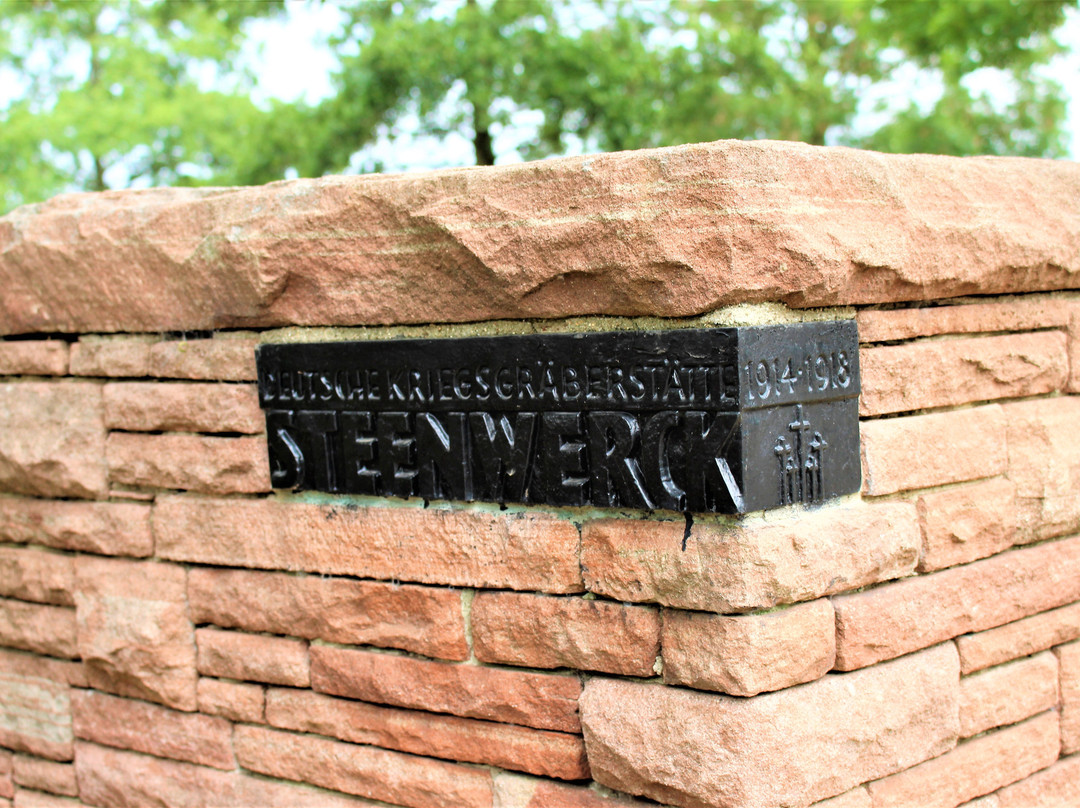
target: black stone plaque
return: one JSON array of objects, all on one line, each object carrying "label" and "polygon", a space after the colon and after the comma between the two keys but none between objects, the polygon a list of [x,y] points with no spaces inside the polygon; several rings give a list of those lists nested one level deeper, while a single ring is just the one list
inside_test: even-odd
[{"label": "black stone plaque", "polygon": [[682,330],[263,345],[257,351],[260,402],[266,412],[272,484],[277,488],[430,499],[739,513],[798,503],[810,504],[858,490],[861,476],[858,423],[859,370],[855,322],[842,321],[773,326]]}]

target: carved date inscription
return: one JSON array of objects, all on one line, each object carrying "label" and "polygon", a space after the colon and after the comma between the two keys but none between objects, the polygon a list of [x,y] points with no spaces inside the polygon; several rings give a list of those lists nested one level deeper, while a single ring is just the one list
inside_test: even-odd
[{"label": "carved date inscription", "polygon": [[796,503],[813,503],[858,489],[860,482],[857,409],[859,385],[856,331],[852,321],[792,325],[688,330],[262,345],[257,352],[260,401],[266,413],[272,480],[274,487],[393,497],[737,513]]}]

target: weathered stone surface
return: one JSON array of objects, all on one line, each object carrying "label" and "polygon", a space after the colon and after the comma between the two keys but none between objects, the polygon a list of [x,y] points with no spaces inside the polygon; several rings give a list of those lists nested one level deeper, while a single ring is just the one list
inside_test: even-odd
[{"label": "weathered stone surface", "polygon": [[837,796],[813,804],[812,808],[873,808],[872,801],[868,792],[865,787],[860,786]]},{"label": "weathered stone surface", "polygon": [[665,682],[740,696],[750,696],[818,679],[832,669],[835,657],[835,633],[833,608],[827,599],[820,600],[766,613],[737,616],[722,616],[696,612],[665,610],[663,622],[663,675]]},{"label": "weathered stone surface", "polygon": [[119,698],[96,692],[76,689],[72,695],[74,732],[77,738],[97,743],[200,764],[226,770],[236,768],[231,743],[231,725],[222,718],[181,712],[144,702]]},{"label": "weathered stone surface", "polygon": [[1069,373],[1066,337],[1063,331],[1044,331],[1035,333],[959,339],[922,341],[900,345],[864,348],[860,352],[861,393],[859,414],[866,416],[912,411],[1007,398],[1016,398],[1052,392],[1064,386]]},{"label": "weathered stone surface", "polygon": [[17,754],[14,758],[14,781],[17,785],[50,793],[69,796],[78,796],[78,788],[74,766],[69,763],[62,763],[24,754]]},{"label": "weathered stone surface", "polygon": [[1080,170],[1072,162],[879,154],[790,143],[723,141],[710,144],[552,160],[524,165],[404,176],[330,177],[235,189],[167,189],[63,195],[42,204],[20,208],[0,219],[0,287],[6,290],[0,315],[4,333],[187,330],[237,326],[462,321],[599,313],[686,316],[733,302],[782,300],[803,307],[1069,288],[1080,274],[1080,217],[1073,204],[1080,192]]},{"label": "weathered stone surface", "polygon": [[70,555],[28,548],[0,547],[0,596],[56,605],[74,606],[73,592],[74,588],[74,560]]},{"label": "weathered stone surface", "polygon": [[958,565],[996,554],[1012,546],[1016,533],[1015,485],[1004,479],[993,479],[964,485],[919,496],[917,503],[924,541],[923,550],[918,567],[918,572],[926,572]]},{"label": "weathered stone surface", "polygon": [[48,497],[103,498],[107,492],[106,469],[104,461],[105,437],[100,384],[85,382],[19,382],[0,383],[0,490],[14,493]]},{"label": "weathered stone surface", "polygon": [[199,673],[209,676],[299,687],[308,687],[310,683],[310,668],[306,643],[301,640],[279,637],[272,637],[200,627],[196,632]]},{"label": "weathered stone surface", "polygon": [[0,749],[0,798],[7,800],[14,796],[13,767],[13,753],[4,749]]},{"label": "weathered stone surface", "polygon": [[961,737],[969,737],[993,728],[1016,723],[1058,705],[1058,665],[1054,655],[1047,651],[1035,656],[992,668],[961,679],[959,712]]},{"label": "weathered stone surface", "polygon": [[495,805],[499,808],[629,808],[656,804],[601,793],[597,790],[565,784],[519,774],[494,771],[493,776],[495,796]]},{"label": "weathered stone surface", "polygon": [[717,805],[737,805],[741,808],[774,808],[780,805],[801,806],[841,793],[861,783],[906,768],[952,748],[957,736],[958,659],[951,643],[853,674],[830,674],[814,682],[746,700],[661,686],[595,677],[587,682],[581,699],[582,721],[593,778],[609,787],[689,808],[711,808]]},{"label": "weathered stone surface", "polygon": [[837,617],[837,669],[850,670],[872,664],[970,632],[985,630],[1080,599],[1080,536],[1004,553],[970,564],[904,580],[861,592],[832,598]]},{"label": "weathered stone surface", "polygon": [[1056,713],[1048,712],[1018,725],[997,731],[962,743],[948,753],[868,785],[874,808],[924,808],[930,805],[958,805],[967,800],[984,795],[1023,778],[1052,764],[1058,755],[1058,718]]},{"label": "weathered stone surface", "polygon": [[269,463],[265,437],[213,437],[200,435],[112,433],[108,437],[106,447],[110,482],[126,485],[187,490],[214,494],[261,493],[270,491]]},{"label": "weathered stone surface", "polygon": [[1008,435],[1009,477],[1017,486],[1019,514],[1019,541],[1035,541],[1080,530],[1080,440],[1076,440],[1077,426],[1080,421],[1080,397],[1070,396],[1008,404],[1005,408]]},{"label": "weathered stone surface", "polygon": [[572,522],[542,513],[497,514],[486,512],[396,506],[360,508],[312,505],[301,501],[214,499],[163,495],[155,504],[154,529],[159,556],[179,561],[284,570],[294,570],[458,586],[539,590],[554,593],[580,592],[583,588],[578,560],[579,531]]},{"label": "weathered stone surface", "polygon": [[428,661],[390,654],[313,645],[311,651],[313,689],[320,692],[389,705],[565,732],[579,732],[578,700],[582,687],[577,677],[490,668],[474,665]]},{"label": "weathered stone surface", "polygon": [[846,502],[809,510],[795,509],[752,516],[733,523],[696,521],[683,549],[684,523],[634,520],[601,520],[585,522],[582,529],[582,556],[586,583],[590,591],[621,601],[651,601],[678,608],[724,613],[755,610],[815,598],[910,574],[915,568],[921,542],[914,505],[903,503],[877,503],[872,506]]},{"label": "weathered stone surface", "polygon": [[1027,295],[990,303],[978,302],[961,305],[885,310],[866,309],[856,314],[860,341],[864,343],[893,341],[946,334],[984,333],[1022,331],[1067,326],[1073,313],[1080,307],[1080,299],[1073,295]]},{"label": "weathered stone surface", "polygon": [[216,334],[212,339],[170,340],[156,343],[151,346],[149,358],[149,375],[161,378],[193,379],[231,381],[255,381],[257,377],[255,363],[255,348],[258,343],[258,335],[250,333],[229,332]]},{"label": "weathered stone surface", "polygon": [[1056,654],[1058,659],[1060,675],[1061,723],[1061,745],[1063,754],[1071,754],[1080,751],[1080,642],[1073,642],[1056,648]]},{"label": "weathered stone surface", "polygon": [[454,808],[493,808],[491,774],[486,770],[370,747],[353,745],[309,735],[301,735],[258,727],[240,726],[235,729],[235,744],[238,761],[247,769],[270,776],[310,783],[344,792],[415,808],[432,805]]},{"label": "weathered stone surface", "polygon": [[571,780],[586,779],[589,775],[583,742],[580,736],[513,725],[387,707],[336,698],[309,691],[272,688],[267,693],[266,722],[278,728],[321,734],[356,743],[368,744],[419,755],[483,764],[545,776]]},{"label": "weathered stone surface", "polygon": [[1068,333],[1068,347],[1070,362],[1070,378],[1066,390],[1072,393],[1080,393],[1080,309],[1071,314]]},{"label": "weathered stone surface", "polygon": [[1080,638],[1080,602],[1041,613],[996,628],[958,637],[956,641],[960,654],[962,673],[966,675],[975,671],[1025,656]]},{"label": "weathered stone surface", "polygon": [[1080,757],[1074,756],[1057,761],[1051,766],[997,792],[997,807],[1002,808],[1044,808],[1080,805]]},{"label": "weathered stone surface", "polygon": [[194,710],[196,706],[196,653],[193,626],[187,613],[185,570],[179,566],[151,561],[135,561],[80,557],[76,569],[76,597],[78,628],[78,649],[85,666],[89,683],[95,689],[161,703],[183,710]]},{"label": "weathered stone surface", "polygon": [[464,661],[469,656],[460,591],[446,588],[255,571],[195,568],[188,573],[188,597],[194,622],[348,644],[396,648],[428,656]]},{"label": "weathered stone surface", "polygon": [[72,658],[76,656],[76,618],[74,609],[0,598],[0,645],[57,657]]},{"label": "weathered stone surface", "polygon": [[91,805],[112,808],[145,808],[150,805],[165,808],[221,808],[225,806],[258,806],[262,808],[378,808],[374,802],[292,783],[271,781],[235,771],[231,772],[78,742],[77,747],[76,768],[82,798]]},{"label": "weathered stone surface", "polygon": [[1008,459],[1006,448],[1006,418],[1000,404],[969,409],[864,422],[860,424],[861,446],[864,472],[863,493],[872,496],[995,476],[1005,471]]},{"label": "weathered stone surface", "polygon": [[50,794],[44,792],[22,788],[17,788],[13,808],[84,808],[86,804],[76,799]]},{"label": "weathered stone surface", "polygon": [[70,366],[70,374],[78,376],[109,377],[132,377],[137,378],[149,375],[149,365],[150,345],[154,338],[150,336],[126,336],[83,336],[71,347]]},{"label": "weathered stone surface", "polygon": [[254,684],[222,681],[217,679],[200,677],[197,687],[198,709],[201,713],[223,717],[231,721],[254,723],[263,723],[265,711],[265,692],[263,687]]},{"label": "weathered stone surface", "polygon": [[136,504],[59,501],[0,496],[0,541],[6,542],[39,544],[60,549],[83,551],[102,555],[147,556],[154,550],[150,527],[150,507]]},{"label": "weathered stone surface", "polygon": [[264,431],[265,419],[259,407],[257,391],[254,385],[199,383],[183,383],[114,382],[104,385],[104,421],[108,428],[132,431],[226,432],[257,433]]},{"label": "weathered stone surface", "polygon": [[33,657],[5,650],[0,653],[0,746],[56,760],[71,760],[73,753],[73,735],[71,725],[70,688],[65,681],[58,681],[55,666],[50,670]]},{"label": "weathered stone surface", "polygon": [[480,592],[474,598],[470,612],[474,655],[479,661],[542,668],[569,668],[635,676],[651,676],[659,652],[660,630],[659,613],[654,609],[580,598],[557,598],[519,593],[497,592]]},{"label": "weathered stone surface", "polygon": [[0,375],[30,375],[63,376],[67,374],[69,352],[68,343],[57,340],[30,340],[4,341],[0,340]]}]

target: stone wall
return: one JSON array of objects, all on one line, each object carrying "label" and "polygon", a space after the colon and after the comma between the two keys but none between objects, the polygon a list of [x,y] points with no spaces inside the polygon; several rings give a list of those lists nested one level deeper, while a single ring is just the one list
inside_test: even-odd
[{"label": "stone wall", "polygon": [[[160,190],[65,196],[0,217],[0,670],[0,806],[481,806],[495,808],[739,807],[1064,806],[1080,804],[1080,299],[1080,165],[1048,161],[901,157],[775,143],[710,145],[425,175],[286,182],[258,189]],[[260,341],[676,327],[854,317],[861,339],[863,492],[811,509],[793,507],[741,517],[696,516],[689,530],[681,514],[466,505],[271,491],[253,353]]]}]

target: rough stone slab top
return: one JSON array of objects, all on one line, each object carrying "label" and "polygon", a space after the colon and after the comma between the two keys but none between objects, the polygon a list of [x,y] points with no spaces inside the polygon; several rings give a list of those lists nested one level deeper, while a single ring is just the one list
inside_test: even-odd
[{"label": "rough stone slab top", "polygon": [[235,189],[163,189],[63,195],[0,217],[0,333],[195,330],[229,327],[457,322],[504,318],[549,318],[591,314],[685,316],[738,302],[782,301],[794,306],[847,305],[1080,287],[1080,164],[1030,159],[899,156],[788,143],[724,141],[710,144],[421,174],[322,178]]}]

